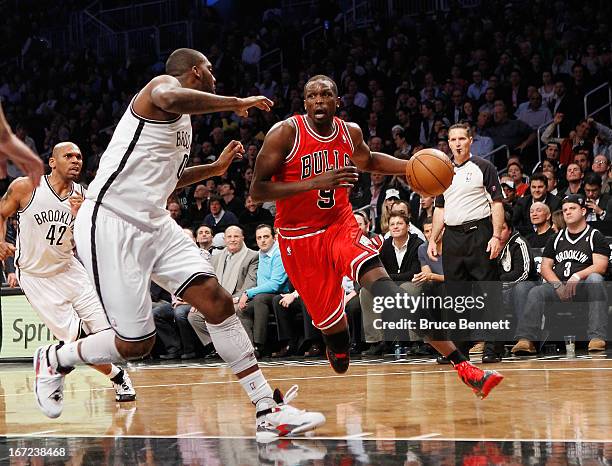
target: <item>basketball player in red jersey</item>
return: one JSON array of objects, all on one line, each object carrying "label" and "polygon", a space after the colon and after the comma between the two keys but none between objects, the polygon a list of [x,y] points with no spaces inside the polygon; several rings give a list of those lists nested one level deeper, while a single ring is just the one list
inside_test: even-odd
[{"label": "basketball player in red jersey", "polygon": [[[318,75],[311,78],[304,87],[306,115],[294,116],[275,125],[266,135],[263,146],[257,157],[254,176],[250,193],[255,202],[277,201],[276,226],[279,232],[279,244],[285,268],[292,283],[302,298],[316,326],[322,331],[330,364],[337,373],[344,373],[348,370],[350,339],[343,301],[342,276],[348,276],[356,280],[375,296],[396,297],[402,290],[390,279],[378,257],[378,250],[362,233],[352,213],[347,191],[358,179],[357,168],[364,171],[396,175],[405,175],[407,161],[369,150],[358,125],[345,122],[334,115],[339,102],[336,83],[328,76]],[[484,371],[470,364],[451,342],[433,339],[434,335],[424,331],[423,336],[437,350],[451,361],[462,379],[479,397],[483,398],[504,378],[495,371]],[[412,319],[425,318],[425,310],[417,309]]]}]

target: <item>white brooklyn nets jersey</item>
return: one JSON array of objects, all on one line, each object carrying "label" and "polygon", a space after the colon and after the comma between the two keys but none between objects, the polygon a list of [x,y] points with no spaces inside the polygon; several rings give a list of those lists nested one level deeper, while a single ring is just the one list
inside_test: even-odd
[{"label": "white brooklyn nets jersey", "polygon": [[47,176],[43,176],[38,188],[35,189],[29,202],[24,209],[18,211],[18,222],[19,226],[17,239],[16,264],[20,272],[35,276],[46,277],[54,275],[67,269],[71,263],[73,255],[73,226],[75,218],[71,214],[69,199],[75,192],[84,196],[84,188],[76,183],[72,183],[72,189],[63,199],[54,191],[50,184]]},{"label": "white brooklyn nets jersey", "polygon": [[191,120],[189,115],[183,115],[171,121],[161,121],[145,119],[136,114],[133,109],[134,98],[116,128],[109,145],[101,158],[95,179],[88,187],[87,198],[125,220],[146,231],[158,228],[170,217],[166,207],[167,199],[174,190],[181,175],[188,161],[192,136]]}]

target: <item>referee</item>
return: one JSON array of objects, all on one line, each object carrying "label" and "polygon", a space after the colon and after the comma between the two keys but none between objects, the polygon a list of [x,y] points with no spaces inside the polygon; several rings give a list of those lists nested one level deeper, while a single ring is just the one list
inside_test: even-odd
[{"label": "referee", "polygon": [[[443,230],[443,247],[442,252],[445,281],[451,296],[467,295],[465,288],[461,288],[463,281],[497,282],[499,278],[496,258],[501,250],[501,232],[504,219],[503,195],[496,169],[492,163],[470,153],[472,139],[470,125],[460,123],[449,127],[449,142],[452,152],[455,171],[451,186],[441,195],[436,197],[431,239],[428,248],[428,255],[433,260],[437,260],[436,242]],[[482,362],[501,362],[503,342],[495,343],[490,341],[486,343]],[[501,291],[496,291],[495,283],[482,283],[481,290],[488,295],[487,321],[501,308],[490,304],[493,297],[500,293],[501,304]],[[464,354],[468,354],[469,341],[456,344]],[[477,341],[488,340],[483,335]],[[438,363],[447,362],[439,358]]]}]

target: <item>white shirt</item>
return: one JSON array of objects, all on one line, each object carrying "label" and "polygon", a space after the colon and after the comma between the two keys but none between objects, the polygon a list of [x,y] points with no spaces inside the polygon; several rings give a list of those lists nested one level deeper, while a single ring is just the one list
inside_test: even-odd
[{"label": "white shirt", "polygon": [[409,240],[410,236],[408,235],[404,243],[399,248],[396,246],[395,239],[392,242],[393,247],[395,252],[398,265],[398,274],[401,267],[401,265],[404,257],[407,251],[407,244]]}]

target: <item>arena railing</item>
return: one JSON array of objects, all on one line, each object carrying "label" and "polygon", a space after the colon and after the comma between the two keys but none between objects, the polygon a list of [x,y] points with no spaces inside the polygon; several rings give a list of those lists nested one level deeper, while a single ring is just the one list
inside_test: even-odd
[{"label": "arena railing", "polygon": [[505,151],[506,155],[506,161],[509,159],[510,155],[510,150],[508,146],[506,145],[502,145],[487,153],[480,157],[490,160],[497,168],[497,164],[495,162],[495,155],[502,151]]},{"label": "arena railing", "polygon": [[[607,108],[609,109],[609,117],[610,119],[608,123],[612,124],[612,88],[610,83],[604,83],[599,86],[593,89],[586,93],[583,99],[584,113],[584,119],[588,118],[594,115]],[[601,90],[607,88],[608,94],[608,100],[605,104],[594,110],[589,112],[588,109],[589,97]]]}]

